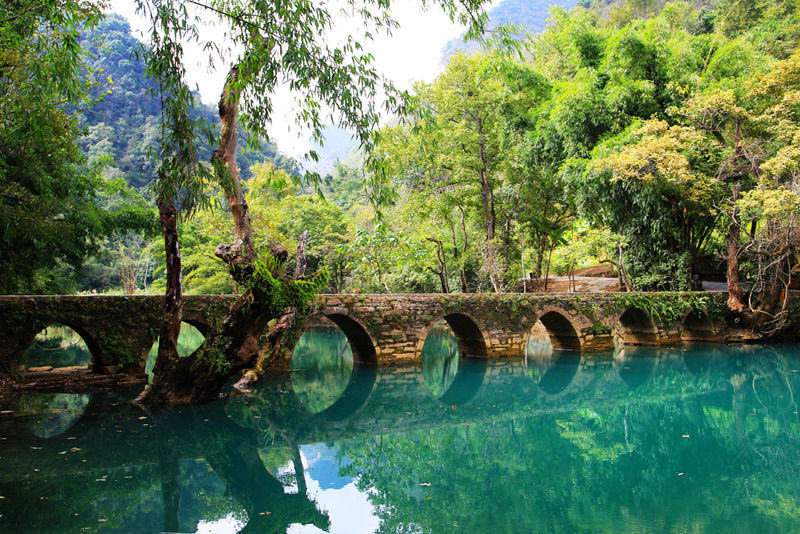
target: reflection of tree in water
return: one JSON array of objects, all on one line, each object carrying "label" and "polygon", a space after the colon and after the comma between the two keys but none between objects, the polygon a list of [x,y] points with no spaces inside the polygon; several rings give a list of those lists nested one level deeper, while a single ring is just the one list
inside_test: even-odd
[{"label": "reflection of tree in water", "polygon": [[[664,352],[652,377],[637,388],[627,388],[610,365],[585,367],[594,391],[584,396],[579,389],[544,404],[526,404],[527,396],[516,393],[531,381],[521,373],[518,382],[498,375],[504,394],[482,391],[474,404],[443,411],[438,404],[409,431],[384,432],[389,421],[402,420],[407,405],[395,403],[362,415],[381,435],[347,434],[335,445],[348,462],[339,469],[367,493],[382,521],[381,531],[486,532],[795,532],[800,524],[799,502],[800,432],[796,403],[800,364],[798,355],[750,346],[719,360],[701,376],[685,371],[682,352]],[[306,495],[298,445],[325,430],[324,419],[301,409],[288,377],[277,377],[254,395],[232,398],[225,405],[195,407],[185,413],[167,412],[140,421],[143,412],[128,408],[105,419],[92,412],[61,436],[24,442],[2,425],[0,431],[20,446],[4,460],[5,478],[15,472],[22,485],[0,481],[2,529],[15,532],[77,531],[106,517],[103,527],[118,531],[192,530],[200,516],[212,519],[232,514],[247,524],[245,532],[285,532],[288,524],[311,523],[327,529],[327,520]],[[275,480],[275,466],[294,463],[295,480]],[[192,495],[208,492],[207,508],[191,502]],[[297,483],[298,494],[285,494],[286,484]],[[75,446],[83,451],[59,454]],[[442,426],[444,412],[452,424]],[[31,476],[31,465],[43,470]],[[102,421],[98,428],[84,420]],[[71,461],[76,473],[64,469]]]},{"label": "reflection of tree in water", "polygon": [[449,326],[443,322],[433,326],[425,340],[422,351],[422,371],[425,382],[432,395],[437,398],[443,396],[452,385],[458,372],[459,361],[458,342]]},{"label": "reflection of tree in water", "polygon": [[296,344],[292,357],[292,384],[295,392],[307,410],[313,413],[319,413],[335,403],[347,387],[353,370],[353,354],[349,343],[343,332],[337,328],[317,328],[308,328]]},{"label": "reflection of tree in water", "polygon": [[800,522],[800,418],[796,404],[800,376],[797,358],[733,357],[701,379],[708,385],[707,394],[682,396],[664,393],[690,391],[698,379],[685,371],[679,353],[660,362],[656,375],[635,389],[622,389],[614,403],[537,416],[373,437],[341,445],[352,463],[344,469],[370,497],[382,520],[381,532],[395,532],[412,523],[421,531],[508,532],[619,532],[639,529],[669,532],[797,532]]},{"label": "reflection of tree in water", "polygon": [[86,344],[78,333],[71,328],[61,325],[52,325],[41,331],[35,338],[32,344],[25,352],[22,359],[24,367],[36,367],[43,366],[62,367],[79,366],[86,367],[91,364],[91,354]]}]

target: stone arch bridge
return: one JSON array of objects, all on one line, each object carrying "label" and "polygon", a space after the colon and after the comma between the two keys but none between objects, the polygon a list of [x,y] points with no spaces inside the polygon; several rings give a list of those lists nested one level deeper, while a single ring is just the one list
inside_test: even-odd
[{"label": "stone arch bridge", "polygon": [[[534,328],[545,329],[556,349],[595,351],[611,349],[616,339],[628,345],[670,345],[686,340],[721,340],[722,325],[715,318],[722,317],[727,293],[700,293],[552,294],[400,294],[378,295],[319,295],[305,326],[327,320],[335,323],[348,338],[357,362],[381,365],[420,362],[423,344],[432,326],[442,321],[449,325],[457,338],[461,355],[491,359],[521,357],[527,340]],[[22,355],[39,331],[53,324],[69,326],[81,335],[92,353],[93,371],[143,370],[146,356],[158,333],[163,296],[0,296],[0,369],[9,372],[20,368]],[[222,319],[236,295],[196,295],[184,297],[184,321],[206,332]],[[276,370],[289,368],[292,347],[287,347],[282,358],[273,364]]]}]

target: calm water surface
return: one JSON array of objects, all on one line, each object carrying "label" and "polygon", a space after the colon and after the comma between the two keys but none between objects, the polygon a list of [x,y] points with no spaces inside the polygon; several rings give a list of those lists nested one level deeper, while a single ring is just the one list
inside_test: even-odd
[{"label": "calm water surface", "polygon": [[266,382],[256,393],[177,411],[149,413],[125,401],[135,395],[31,395],[3,401],[0,430],[0,532],[260,532],[460,532],[757,533],[800,532],[800,346],[737,346],[701,345],[664,349],[630,348],[602,355],[551,351],[547,343],[529,342],[525,358],[495,362],[459,358],[457,341],[443,328],[433,330],[424,346],[422,365],[384,370],[357,365],[342,334],[332,329],[309,330],[298,345],[291,373]]}]

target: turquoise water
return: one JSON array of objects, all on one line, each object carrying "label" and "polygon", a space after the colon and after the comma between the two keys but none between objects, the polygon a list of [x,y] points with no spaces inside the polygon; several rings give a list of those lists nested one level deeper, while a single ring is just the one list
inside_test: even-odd
[{"label": "turquoise water", "polygon": [[418,366],[378,368],[355,365],[340,333],[327,329],[305,334],[291,373],[270,379],[251,395],[230,397],[213,404],[151,414],[125,401],[136,393],[32,396],[3,400],[0,423],[0,532],[403,532],[775,533],[800,531],[800,345],[746,346],[698,345],[661,349],[630,348],[601,355],[551,351],[546,344],[533,344],[519,360],[485,361],[453,357],[455,342],[446,330],[437,331]]}]

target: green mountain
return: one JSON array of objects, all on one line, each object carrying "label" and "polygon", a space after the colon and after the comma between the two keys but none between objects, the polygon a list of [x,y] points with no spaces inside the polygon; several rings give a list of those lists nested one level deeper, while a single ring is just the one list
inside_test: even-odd
[{"label": "green mountain", "polygon": [[[498,5],[489,10],[490,23],[489,27],[494,28],[508,24],[524,27],[527,32],[531,34],[539,33],[545,29],[551,6],[561,6],[567,9],[571,9],[577,5],[577,0],[502,0]],[[449,57],[459,52],[473,53],[479,50],[480,46],[473,42],[466,43],[463,39],[463,33],[459,38],[453,39],[446,43],[442,51],[442,62],[445,63]]]},{"label": "green mountain", "polygon": [[[97,27],[82,36],[81,44],[87,51],[87,64],[94,72],[100,83],[95,89],[102,98],[93,105],[81,111],[86,134],[80,141],[90,160],[106,155],[113,157],[114,164],[108,172],[117,176],[123,176],[131,186],[144,188],[155,176],[155,166],[149,151],[156,149],[159,137],[160,104],[154,97],[154,83],[145,76],[144,65],[132,55],[140,47],[140,43],[131,33],[130,26],[124,17],[111,13]],[[243,178],[249,177],[249,167],[257,161],[269,161],[287,172],[296,173],[298,168],[293,160],[278,153],[274,145],[265,144],[259,153],[246,153],[239,149],[238,162]],[[196,117],[202,117],[211,125],[219,123],[215,107],[200,103],[198,95],[198,104],[194,111]],[[205,157],[210,159],[212,147],[207,147]]]}]

